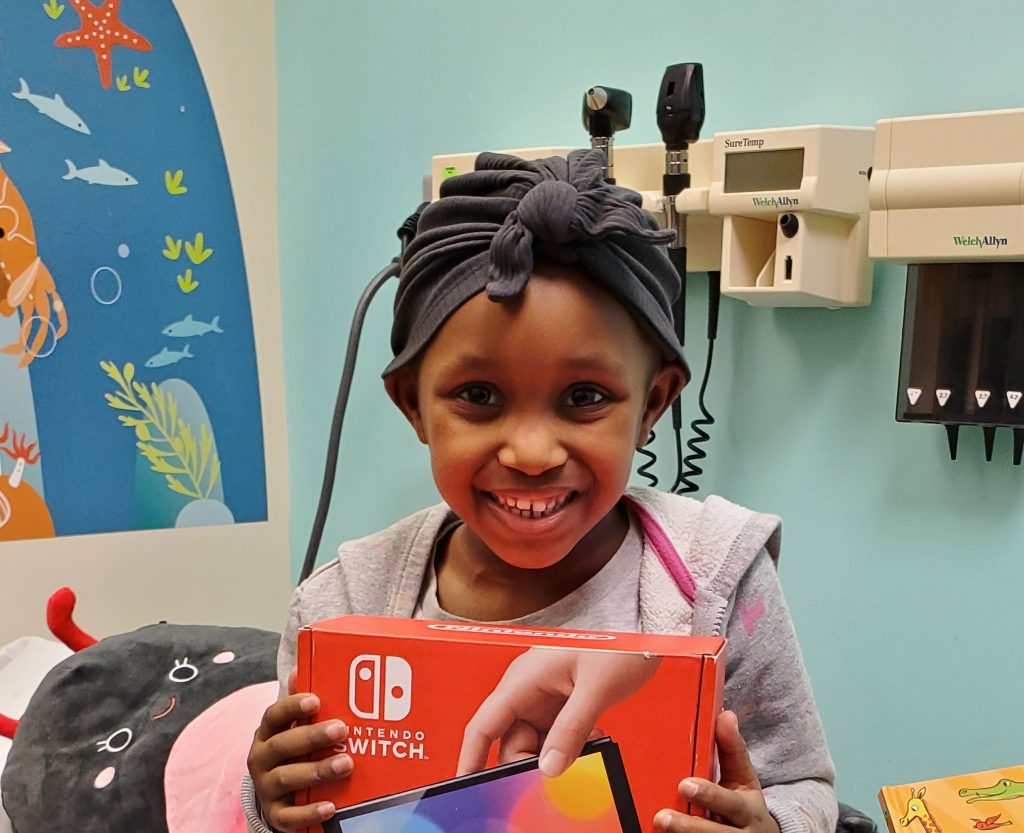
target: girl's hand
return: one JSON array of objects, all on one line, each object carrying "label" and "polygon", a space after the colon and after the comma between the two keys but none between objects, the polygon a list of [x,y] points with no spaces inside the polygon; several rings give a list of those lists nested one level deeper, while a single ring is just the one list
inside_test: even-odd
[{"label": "girl's hand", "polygon": [[268,707],[254,737],[248,758],[248,767],[264,818],[274,829],[287,832],[316,827],[337,811],[331,802],[305,805],[295,805],[295,791],[348,777],[354,765],[350,756],[342,754],[315,761],[305,760],[308,755],[335,747],[347,737],[348,731],[344,723],[335,721],[305,725],[304,721],[313,718],[321,705],[315,695],[294,693],[294,671],[289,680],[289,695]]},{"label": "girl's hand", "polygon": [[552,777],[562,774],[577,758],[588,738],[601,735],[596,723],[607,709],[634,693],[646,683],[659,667],[660,659],[622,653],[531,648],[511,663],[496,688],[481,705],[466,727],[457,770],[459,776],[484,769],[492,742],[500,740],[499,763],[505,763],[539,755],[539,767],[545,775]]},{"label": "girl's hand", "polygon": [[750,761],[745,743],[739,731],[736,715],[729,710],[718,716],[716,724],[716,739],[721,773],[719,784],[697,778],[687,778],[679,784],[679,797],[707,810],[710,818],[694,817],[668,809],[660,811],[656,816],[654,822],[656,828],[667,833],[766,833],[780,833],[778,825],[767,809],[758,777]]}]

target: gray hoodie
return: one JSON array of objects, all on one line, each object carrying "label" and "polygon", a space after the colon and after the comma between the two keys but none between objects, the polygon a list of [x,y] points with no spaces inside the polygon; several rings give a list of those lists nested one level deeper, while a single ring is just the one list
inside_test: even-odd
[{"label": "gray hoodie", "polygon": [[[697,586],[692,605],[650,545],[645,547],[640,573],[639,616],[642,632],[726,636],[729,641],[724,699],[726,707],[735,710],[770,811],[784,833],[834,833],[838,810],[833,788],[835,772],[789,614],[775,570],[782,534],[778,517],[756,513],[714,496],[701,502],[647,488],[635,488],[627,493],[658,522],[676,549]],[[338,558],[318,569],[294,592],[279,653],[278,670],[283,689],[295,661],[297,630],[308,624],[348,614],[381,615],[408,618],[414,614],[438,534],[453,517],[448,506],[439,505],[403,519],[386,530],[340,545]],[[241,797],[251,832],[269,833],[261,817],[251,781],[246,776]]]}]

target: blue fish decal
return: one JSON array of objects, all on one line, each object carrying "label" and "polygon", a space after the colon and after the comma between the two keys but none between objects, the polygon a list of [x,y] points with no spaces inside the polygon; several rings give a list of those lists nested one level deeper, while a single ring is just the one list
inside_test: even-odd
[{"label": "blue fish decal", "polygon": [[164,336],[180,338],[189,338],[204,335],[209,332],[220,333],[224,332],[219,323],[219,316],[215,316],[210,323],[194,320],[193,315],[189,314],[182,320],[169,325],[161,331]]},{"label": "blue fish decal", "polygon": [[175,364],[185,358],[195,358],[189,349],[187,343],[182,351],[172,351],[165,347],[158,353],[148,359],[145,363],[146,368],[156,368],[163,367]]},{"label": "blue fish decal", "polygon": [[96,184],[110,186],[128,186],[137,185],[138,181],[125,171],[112,167],[105,160],[99,159],[97,166],[78,169],[71,160],[65,160],[68,167],[68,173],[61,177],[65,180],[81,179],[91,185]]},{"label": "blue fish decal", "polygon": [[24,78],[19,78],[20,84],[20,90],[13,93],[13,97],[20,100],[26,100],[31,104],[42,114],[62,125],[83,134],[92,135],[83,119],[66,105],[58,93],[52,98],[31,93],[27,83]]}]

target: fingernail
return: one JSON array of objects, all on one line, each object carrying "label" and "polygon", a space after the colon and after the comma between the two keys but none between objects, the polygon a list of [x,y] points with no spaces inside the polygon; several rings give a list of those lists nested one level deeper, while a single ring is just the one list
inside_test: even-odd
[{"label": "fingernail", "polygon": [[307,714],[314,714],[319,708],[319,699],[314,695],[310,695],[301,700],[300,705],[302,711]]},{"label": "fingernail", "polygon": [[343,739],[347,733],[347,726],[341,721],[335,720],[326,724],[325,731],[329,739],[337,741]]},{"label": "fingernail", "polygon": [[353,763],[350,757],[346,756],[340,756],[335,758],[331,762],[331,770],[337,775],[343,775],[351,771]]},{"label": "fingernail", "polygon": [[672,818],[671,813],[667,810],[662,810],[655,816],[654,823],[655,827],[661,830],[668,830]]},{"label": "fingernail", "polygon": [[689,779],[681,781],[679,789],[681,793],[687,797],[692,798],[696,795],[699,789],[699,785],[695,782]]},{"label": "fingernail", "polygon": [[336,811],[335,805],[329,802],[325,802],[317,805],[316,811],[320,819],[326,820],[333,816]]},{"label": "fingernail", "polygon": [[562,774],[567,767],[568,761],[567,757],[562,752],[555,750],[548,750],[541,758],[539,762],[539,767],[542,773],[549,777],[555,777]]}]

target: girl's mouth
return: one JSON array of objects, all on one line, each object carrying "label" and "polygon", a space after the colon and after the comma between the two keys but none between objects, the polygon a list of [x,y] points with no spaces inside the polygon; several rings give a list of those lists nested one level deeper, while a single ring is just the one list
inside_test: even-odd
[{"label": "girl's mouth", "polygon": [[490,492],[486,493],[490,500],[503,511],[514,517],[526,520],[538,520],[550,517],[558,513],[573,501],[578,493],[574,491],[569,491],[558,495],[543,497],[528,497],[508,495],[498,495]]}]

